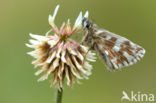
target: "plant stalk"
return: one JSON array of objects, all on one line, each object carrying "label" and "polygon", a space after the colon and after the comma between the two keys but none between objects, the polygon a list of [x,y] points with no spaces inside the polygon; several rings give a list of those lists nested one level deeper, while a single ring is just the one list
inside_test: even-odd
[{"label": "plant stalk", "polygon": [[62,103],[62,101],[63,89],[61,87],[60,91],[58,88],[57,92],[56,103]]}]

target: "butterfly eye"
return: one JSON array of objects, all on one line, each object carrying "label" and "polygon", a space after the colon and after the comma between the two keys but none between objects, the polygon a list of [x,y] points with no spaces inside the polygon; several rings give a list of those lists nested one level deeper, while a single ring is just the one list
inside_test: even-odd
[{"label": "butterfly eye", "polygon": [[92,25],[92,22],[86,18],[85,17],[82,21],[82,26],[85,28],[90,29]]},{"label": "butterfly eye", "polygon": [[90,28],[91,25],[88,23],[86,26],[86,28]]}]

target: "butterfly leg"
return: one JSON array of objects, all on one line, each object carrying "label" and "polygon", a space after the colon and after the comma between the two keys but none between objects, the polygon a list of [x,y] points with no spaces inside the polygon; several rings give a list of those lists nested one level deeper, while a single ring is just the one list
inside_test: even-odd
[{"label": "butterfly leg", "polygon": [[90,50],[95,50],[94,47],[94,45],[90,47],[89,48],[84,57],[84,59],[83,63],[84,65],[84,61],[86,60],[86,57]]},{"label": "butterfly leg", "polygon": [[92,50],[92,47],[90,47],[86,53],[84,57],[83,65],[84,63],[84,62],[86,59],[86,57],[90,50]]}]

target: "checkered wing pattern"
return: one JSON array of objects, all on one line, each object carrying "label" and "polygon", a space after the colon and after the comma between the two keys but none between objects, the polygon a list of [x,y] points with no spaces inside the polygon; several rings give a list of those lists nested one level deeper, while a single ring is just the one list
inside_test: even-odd
[{"label": "checkered wing pattern", "polygon": [[116,69],[123,68],[123,67],[131,65],[135,63],[141,59],[144,55],[145,54],[145,50],[140,46],[136,44],[125,38],[115,34],[103,29],[98,29],[95,33],[97,38],[95,40],[95,49],[99,54],[102,59],[103,59],[106,66],[109,71],[114,71]]}]

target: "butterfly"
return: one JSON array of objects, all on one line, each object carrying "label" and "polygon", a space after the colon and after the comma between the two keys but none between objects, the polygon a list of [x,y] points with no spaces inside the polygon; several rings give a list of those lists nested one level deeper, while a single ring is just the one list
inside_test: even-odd
[{"label": "butterfly", "polygon": [[104,62],[105,65],[108,70],[112,72],[113,71],[116,69],[118,69],[122,68],[126,66],[129,66],[136,63],[138,61],[143,57],[145,53],[145,49],[129,40],[121,36],[115,34],[99,27],[90,20],[88,18],[84,17],[82,21],[83,33],[84,35],[82,39],[82,44],[83,44],[87,45],[90,49],[88,50],[94,50],[97,52]]}]

